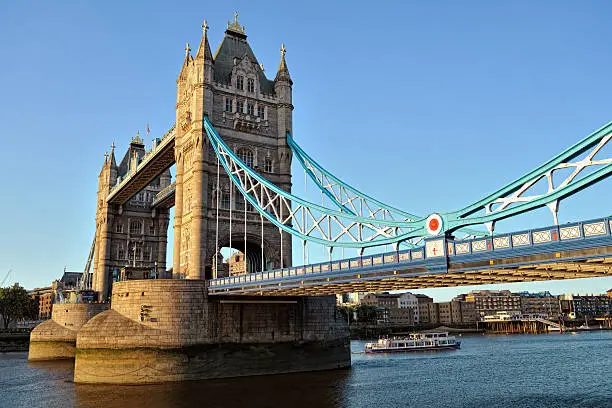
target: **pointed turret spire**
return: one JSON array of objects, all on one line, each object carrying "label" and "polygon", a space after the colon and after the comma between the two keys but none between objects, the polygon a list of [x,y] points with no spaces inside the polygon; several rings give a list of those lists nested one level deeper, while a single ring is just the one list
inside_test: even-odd
[{"label": "pointed turret spire", "polygon": [[111,148],[110,152],[110,155],[109,160],[111,168],[117,168],[116,160],[115,157],[114,153],[115,145],[113,141],[110,147]]},{"label": "pointed turret spire", "polygon": [[208,25],[205,19],[202,25],[202,37],[195,59],[203,59],[209,61],[213,60],[211,51],[207,36]]},{"label": "pointed turret spire", "polygon": [[281,59],[275,81],[286,81],[290,83],[292,85],[293,83],[290,76],[285,59],[286,49],[284,44],[283,43],[280,50],[281,54]]},{"label": "pointed turret spire", "polygon": [[189,43],[187,42],[184,51],[185,49],[185,57],[184,62],[181,68],[181,70],[179,74],[179,79],[185,79],[186,77],[186,70],[190,63],[193,59],[190,54],[191,49]]}]

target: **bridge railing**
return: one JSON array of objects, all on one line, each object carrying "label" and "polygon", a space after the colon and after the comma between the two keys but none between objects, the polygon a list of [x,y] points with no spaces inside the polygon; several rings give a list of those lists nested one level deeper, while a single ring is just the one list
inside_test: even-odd
[{"label": "bridge railing", "polygon": [[[530,248],[532,252],[534,248],[540,246],[543,251],[551,251],[550,245],[554,245],[554,250],[574,249],[578,241],[591,240],[612,236],[612,218],[603,218],[588,221],[497,235],[481,239],[453,240],[447,241],[447,247],[448,257],[450,261],[474,260],[491,258],[491,253],[501,256],[505,255],[520,256],[523,248]],[[214,289],[256,285],[265,282],[266,284],[287,279],[298,280],[317,275],[339,274],[348,272],[357,273],[361,271],[393,268],[408,265],[417,266],[425,264],[427,260],[425,246],[406,250],[396,251],[341,260],[286,268],[216,279],[209,281],[209,288]]]},{"label": "bridge railing", "polygon": [[604,218],[587,221],[516,232],[496,235],[480,239],[469,239],[458,241],[449,242],[449,256],[459,257],[492,252],[515,250],[527,247],[531,247],[555,243],[569,243],[584,239],[611,236],[612,222],[609,218]]}]

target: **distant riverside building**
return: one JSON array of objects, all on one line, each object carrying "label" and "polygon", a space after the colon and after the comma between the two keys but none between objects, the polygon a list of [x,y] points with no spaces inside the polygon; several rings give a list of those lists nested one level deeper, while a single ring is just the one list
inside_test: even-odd
[{"label": "distant riverside building", "polygon": [[596,317],[610,316],[612,313],[612,299],[607,295],[568,295],[559,295],[560,312],[571,318]]},{"label": "distant riverside building", "polygon": [[425,324],[436,323],[430,315],[430,310],[429,305],[433,304],[433,298],[422,294],[416,294],[417,302],[417,308],[418,316],[415,316],[415,324],[421,324],[421,325]]},{"label": "distant riverside building", "polygon": [[392,294],[385,292],[383,293],[368,293],[361,298],[360,304],[379,307],[384,308],[399,308],[398,300],[401,294]]},{"label": "distant riverside building", "polygon": [[465,301],[474,303],[477,316],[481,318],[487,315],[493,315],[500,311],[505,311],[518,314],[521,313],[521,297],[517,294],[512,293],[507,290],[496,291],[488,290],[478,290],[476,291],[472,291],[464,296]]},{"label": "distant riverside building", "polygon": [[39,312],[38,313],[38,319],[47,319],[51,318],[53,304],[55,299],[54,292],[52,286],[47,286],[49,287],[36,288],[32,290],[28,291],[28,295],[37,303]]},{"label": "distant riverside building", "polygon": [[397,326],[414,326],[413,313],[411,309],[401,308],[388,308],[379,307],[377,310],[377,323],[382,325]]},{"label": "distant riverside building", "polygon": [[408,305],[413,305],[412,294],[408,292],[401,294],[392,294],[385,292],[383,293],[368,293],[360,297],[360,304],[372,306],[376,307],[377,319],[377,323],[381,325],[402,326],[412,326],[415,324],[414,315],[414,309]]},{"label": "distant riverside building", "polygon": [[377,307],[377,319],[379,324],[413,326],[434,325],[470,325],[501,314],[509,316],[516,315],[531,315],[546,316],[554,321],[562,315],[572,318],[593,317],[610,317],[612,313],[612,288],[603,295],[553,295],[548,291],[532,293],[526,291],[515,293],[508,291],[479,290],[459,295],[447,302],[434,302],[432,298],[422,294],[402,293],[359,293],[356,298],[359,304]]},{"label": "distant riverside building", "polygon": [[243,252],[237,252],[228,257],[227,263],[229,267],[229,273],[231,276],[238,275],[247,274],[245,257]]},{"label": "distant riverside building", "polygon": [[527,314],[536,315],[534,314],[546,315],[550,318],[554,319],[558,318],[561,311],[558,297],[551,294],[547,291],[543,292],[534,293],[524,292],[519,292],[521,303],[521,310],[522,314]]},{"label": "distant riverside building", "polygon": [[398,325],[408,326],[419,325],[443,324],[452,325],[472,324],[476,322],[476,314],[473,302],[467,302],[462,299],[454,299],[449,302],[434,303],[432,298],[425,295],[406,292],[397,294],[383,293],[368,293],[361,297],[360,304],[373,306],[377,308],[377,320],[379,324]]},{"label": "distant riverside building", "polygon": [[429,314],[429,323],[433,324],[454,325],[474,324],[477,320],[474,302],[470,302],[456,298],[448,302],[430,303],[428,304]]}]

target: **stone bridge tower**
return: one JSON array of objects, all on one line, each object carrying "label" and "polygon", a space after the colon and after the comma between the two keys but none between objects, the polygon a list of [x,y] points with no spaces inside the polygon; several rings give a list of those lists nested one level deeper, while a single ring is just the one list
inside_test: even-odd
[{"label": "stone bridge tower", "polygon": [[[239,25],[236,14],[233,22],[229,23],[224,37],[213,57],[207,36],[207,23],[203,23],[203,35],[196,53],[193,57],[187,44],[185,57],[177,82],[176,129],[175,157],[176,161],[176,178],[173,269],[176,278],[203,279],[212,275],[215,254],[219,248],[231,246],[246,253],[248,271],[261,270],[263,263],[268,268],[291,265],[291,237],[285,233],[281,234],[277,227],[261,218],[259,214],[247,205],[239,191],[234,188],[221,166],[217,187],[217,160],[203,128],[203,116],[207,116],[224,140],[249,166],[285,191],[291,191],[291,152],[286,142],[286,131],[292,132],[292,83],[286,63],[284,45],[281,50],[281,60],[275,79],[269,81],[247,41],[244,26]],[[219,233],[217,237],[217,195],[219,199]]]},{"label": "stone bridge tower", "polygon": [[144,271],[147,276],[155,274],[159,277],[164,277],[166,265],[167,232],[169,221],[169,210],[160,208],[152,209],[151,204],[156,194],[170,184],[170,171],[166,170],[141,191],[122,205],[107,203],[107,197],[113,187],[134,170],[145,154],[144,142],[138,134],[131,140],[123,159],[117,165],[113,144],[110,154],[106,156],[98,178],[95,248],[93,262],[93,278],[92,287],[98,294],[100,300],[108,300],[113,281],[118,280],[121,268],[130,267]]}]

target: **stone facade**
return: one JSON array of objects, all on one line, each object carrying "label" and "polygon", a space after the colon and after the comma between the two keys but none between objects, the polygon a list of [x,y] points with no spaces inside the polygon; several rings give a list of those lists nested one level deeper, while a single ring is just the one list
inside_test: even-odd
[{"label": "stone facade", "polygon": [[28,360],[49,360],[74,358],[77,333],[84,324],[94,316],[109,308],[107,304],[77,304],[71,303],[61,304],[59,303],[54,305],[52,313],[52,318],[38,325],[31,333]]},{"label": "stone facade", "polygon": [[100,300],[106,300],[110,295],[109,291],[113,282],[118,279],[121,269],[126,266],[145,268],[158,275],[163,274],[166,269],[167,232],[169,221],[169,210],[160,208],[151,209],[151,204],[156,194],[170,184],[170,173],[168,169],[153,180],[148,186],[133,197],[124,205],[109,204],[105,201],[112,188],[133,171],[145,155],[144,143],[138,135],[132,139],[126,154],[117,166],[113,148],[106,158],[98,179],[95,250],[93,261],[93,288],[98,294]]},{"label": "stone facade", "polygon": [[[236,20],[227,29],[221,44],[213,58],[206,32],[208,27],[203,25],[203,35],[195,57],[191,56],[189,46],[177,82],[176,129],[175,155],[176,169],[173,274],[190,279],[202,279],[212,274],[213,258],[216,252],[217,205],[219,209],[218,248],[231,247],[246,252],[248,270],[261,270],[262,265],[272,268],[291,265],[291,237],[284,232],[282,240],[277,227],[261,218],[259,214],[245,207],[243,198],[222,170],[217,184],[217,161],[203,127],[204,115],[209,118],[223,139],[247,165],[261,174],[277,186],[287,191],[291,191],[291,151],[286,142],[286,132],[292,132],[292,83],[284,58],[284,50],[275,80],[268,80],[246,40],[244,29]],[[230,238],[230,217],[232,221]]]},{"label": "stone facade", "polygon": [[207,297],[203,280],[144,280],[114,283],[111,309],[93,318],[79,330],[75,366],[75,383],[146,383],[331,369],[350,366],[350,349],[346,322],[335,306],[335,297],[300,298],[296,297]]}]

